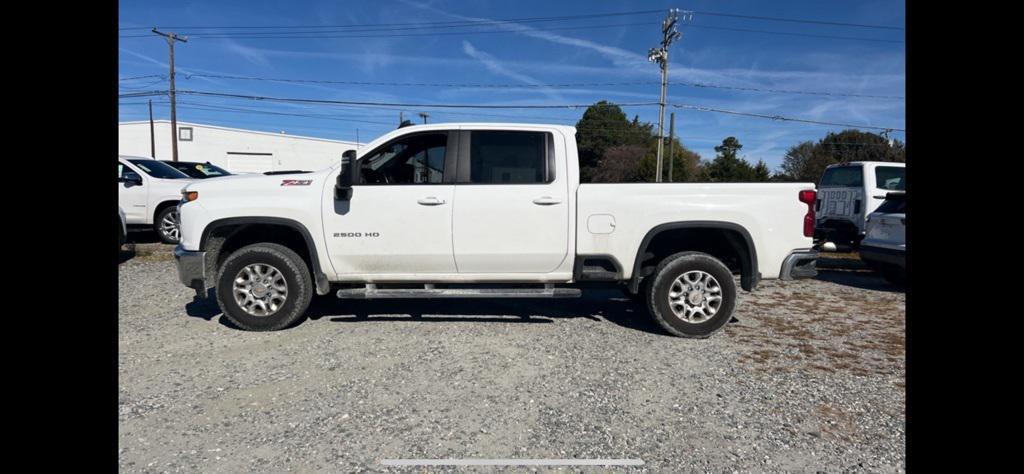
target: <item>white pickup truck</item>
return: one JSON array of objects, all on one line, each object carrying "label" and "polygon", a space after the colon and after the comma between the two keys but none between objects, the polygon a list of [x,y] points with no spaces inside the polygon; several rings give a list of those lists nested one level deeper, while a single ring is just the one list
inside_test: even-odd
[{"label": "white pickup truck", "polygon": [[737,297],[735,274],[742,289],[752,291],[761,279],[814,277],[817,254],[812,248],[815,191],[812,183],[702,184],[692,183],[580,184],[575,128],[555,125],[450,123],[411,126],[392,131],[359,149],[345,152],[336,166],[315,172],[197,181],[185,187],[180,205],[181,243],[175,250],[180,280],[203,297],[213,287],[226,318],[246,330],[277,330],[300,321],[313,295],[334,292],[341,298],[421,298],[470,297],[508,298],[577,297],[589,285],[618,285],[644,302],[651,315],[667,332],[677,336],[707,337],[730,321]]}]

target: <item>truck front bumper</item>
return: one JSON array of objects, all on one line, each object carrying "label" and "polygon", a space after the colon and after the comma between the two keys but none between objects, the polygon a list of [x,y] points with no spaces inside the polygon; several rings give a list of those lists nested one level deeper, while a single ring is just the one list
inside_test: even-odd
[{"label": "truck front bumper", "polygon": [[194,289],[197,295],[201,297],[205,296],[206,286],[206,281],[205,262],[206,252],[200,251],[187,251],[179,244],[174,250],[174,255],[176,260],[179,279],[184,285]]},{"label": "truck front bumper", "polygon": [[817,276],[816,263],[818,256],[818,251],[811,249],[802,249],[791,252],[783,262],[779,278],[782,280],[790,280],[806,278],[812,278]]}]

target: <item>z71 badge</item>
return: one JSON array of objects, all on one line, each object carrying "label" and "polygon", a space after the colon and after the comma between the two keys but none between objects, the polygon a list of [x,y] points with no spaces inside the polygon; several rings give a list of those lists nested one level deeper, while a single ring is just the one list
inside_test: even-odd
[{"label": "z71 badge", "polygon": [[286,179],[281,181],[281,186],[307,186],[311,184],[313,180],[304,180]]}]

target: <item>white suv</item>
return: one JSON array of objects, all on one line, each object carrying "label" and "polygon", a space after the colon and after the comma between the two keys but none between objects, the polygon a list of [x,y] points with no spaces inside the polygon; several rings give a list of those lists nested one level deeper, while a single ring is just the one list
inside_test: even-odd
[{"label": "white suv", "polygon": [[888,193],[882,205],[868,217],[866,235],[861,244],[859,252],[861,260],[880,273],[890,282],[896,284],[902,284],[905,280],[906,229],[905,192],[901,191]]},{"label": "white suv", "polygon": [[177,205],[181,199],[181,191],[183,187],[195,181],[183,173],[166,164],[151,158],[120,155],[118,161],[119,205],[124,211],[126,225],[131,226],[145,225],[153,228],[164,243],[177,244],[180,238],[180,222]]},{"label": "white suv", "polygon": [[887,192],[905,189],[905,163],[893,162],[848,162],[827,167],[818,186],[816,209],[815,240],[820,243],[831,243],[838,247],[857,247],[864,236],[867,216],[881,205]]}]

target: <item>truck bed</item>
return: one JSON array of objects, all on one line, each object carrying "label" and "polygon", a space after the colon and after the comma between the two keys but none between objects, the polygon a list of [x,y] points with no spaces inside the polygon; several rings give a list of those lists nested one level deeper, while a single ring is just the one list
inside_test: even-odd
[{"label": "truck bed", "polygon": [[[725,223],[741,227],[755,244],[758,269],[763,278],[778,278],[784,258],[793,250],[811,248],[812,238],[803,236],[803,219],[808,207],[798,199],[799,190],[814,189],[814,183],[610,183],[606,184],[580,184],[577,190],[577,253],[581,255],[634,255],[647,233],[658,226],[679,222],[700,223]],[[619,260],[624,275],[632,275],[634,261],[627,259]]]}]

